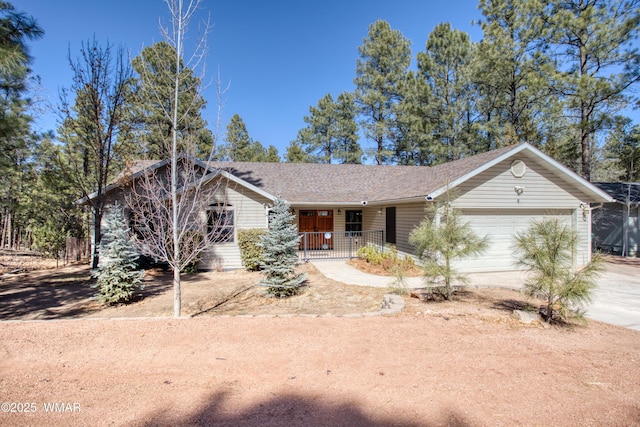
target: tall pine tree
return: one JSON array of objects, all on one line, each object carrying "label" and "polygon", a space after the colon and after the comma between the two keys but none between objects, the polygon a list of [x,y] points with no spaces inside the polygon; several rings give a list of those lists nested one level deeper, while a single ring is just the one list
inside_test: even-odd
[{"label": "tall pine tree", "polygon": [[470,76],[470,66],[473,56],[473,46],[467,33],[453,29],[447,22],[436,26],[428,38],[425,52],[420,52],[417,56],[419,72],[429,86],[433,95],[429,109],[434,120],[432,137],[432,141],[429,148],[434,158],[435,164],[458,159],[474,151],[472,145],[476,139],[474,133],[474,124],[476,120],[473,104],[475,98]]},{"label": "tall pine tree", "polygon": [[401,101],[395,106],[397,120],[394,127],[395,151],[395,158],[398,164],[405,165],[430,165],[437,160],[436,153],[431,147],[433,140],[433,131],[436,121],[430,109],[433,101],[430,87],[424,78],[410,71],[405,80],[400,86],[402,97]]},{"label": "tall pine tree", "polygon": [[220,156],[223,160],[242,162],[279,162],[279,156],[277,150],[273,145],[266,148],[258,141],[254,141],[249,134],[245,122],[238,114],[234,114],[228,124],[225,138],[227,143],[220,149]]},{"label": "tall pine tree", "polygon": [[572,120],[575,131],[573,141],[579,160],[579,173],[589,181],[591,174],[593,152],[596,147],[596,135],[607,128],[612,116],[628,105],[631,87],[640,81],[640,55],[636,43],[640,26],[640,0],[554,0],[549,2],[544,12],[544,18],[551,31],[541,42],[549,46],[553,61],[558,65],[556,76],[551,80],[557,82],[554,86],[554,91],[566,101],[567,114]]},{"label": "tall pine tree", "polygon": [[394,106],[401,100],[400,85],[405,78],[411,61],[411,54],[410,41],[404,37],[399,30],[393,30],[387,21],[379,20],[369,26],[368,37],[364,39],[363,45],[358,48],[360,56],[356,64],[356,75],[354,82],[356,86],[355,97],[359,112],[363,133],[374,145],[371,151],[375,157],[377,165],[387,163],[392,159],[395,150],[392,133],[396,120]]},{"label": "tall pine tree", "polygon": [[[195,143],[197,151],[193,154],[202,159],[208,156],[214,143],[213,136],[202,116],[202,111],[206,106],[206,102],[200,93],[201,81],[182,60],[178,63],[174,59],[176,55],[174,46],[164,40],[144,48],[139,56],[133,59],[132,66],[138,77],[135,81],[136,89],[130,105],[135,125],[132,129],[132,134],[141,154],[152,159],[167,159],[170,155],[173,126],[170,117],[174,101],[173,92],[177,75],[179,80],[178,114],[181,118],[177,132],[180,141],[190,139],[189,144]],[[178,148],[181,153],[184,149],[182,142]]]},{"label": "tall pine tree", "polygon": [[25,184],[28,171],[27,159],[31,156],[31,152],[35,138],[31,129],[32,118],[28,113],[31,103],[28,95],[31,59],[26,41],[37,39],[43,35],[43,31],[34,18],[16,10],[11,3],[0,1],[0,231],[0,246],[15,247],[20,244],[20,237],[26,231],[28,218],[23,217],[24,208],[22,204],[26,190]]},{"label": "tall pine tree", "polygon": [[308,154],[304,150],[301,145],[301,143],[297,140],[295,140],[289,143],[291,144],[287,147],[285,155],[285,161],[289,163],[310,163],[311,161]]},{"label": "tall pine tree", "polygon": [[341,93],[336,102],[329,93],[320,99],[316,107],[310,107],[310,115],[303,118],[307,127],[298,132],[297,143],[304,148],[309,156],[310,161],[320,163],[360,163],[361,151],[358,141],[355,107],[352,94],[346,93]]},{"label": "tall pine tree", "polygon": [[485,19],[479,23],[485,36],[478,46],[473,66],[473,79],[481,98],[478,107],[481,117],[484,137],[481,151],[487,151],[502,146],[526,141],[543,149],[551,122],[557,123],[563,120],[562,114],[556,117],[550,116],[553,101],[548,81],[552,70],[548,55],[537,47],[541,35],[545,30],[544,21],[540,16],[540,3],[517,0],[481,0],[479,7]]}]

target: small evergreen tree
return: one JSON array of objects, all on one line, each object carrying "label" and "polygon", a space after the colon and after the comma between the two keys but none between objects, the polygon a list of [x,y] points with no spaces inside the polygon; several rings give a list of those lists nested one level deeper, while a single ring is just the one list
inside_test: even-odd
[{"label": "small evergreen tree", "polygon": [[121,207],[116,203],[108,209],[104,219],[103,230],[104,234],[100,246],[101,263],[94,275],[98,281],[92,286],[98,290],[96,297],[100,301],[108,305],[130,302],[138,291],[143,289],[142,279],[144,275],[144,270],[137,270],[136,260],[140,257],[128,239],[126,226]]},{"label": "small evergreen tree", "polygon": [[532,273],[531,278],[525,283],[524,292],[531,296],[543,296],[546,300],[546,306],[542,314],[549,323],[556,318],[565,319],[570,316],[575,315],[581,317],[583,312],[575,307],[579,304],[590,302],[591,292],[595,285],[595,280],[602,270],[601,258],[597,254],[593,256],[589,263],[581,269],[577,270],[573,268],[573,256],[575,252],[578,240],[578,234],[566,225],[561,223],[559,219],[544,219],[540,221],[534,221],[525,232],[516,234],[516,255],[518,263]]},{"label": "small evergreen tree", "polygon": [[442,289],[441,294],[446,300],[451,298],[453,281],[458,281],[465,285],[468,281],[466,276],[458,272],[452,265],[453,261],[471,256],[476,256],[484,252],[489,243],[486,236],[482,238],[475,233],[469,223],[461,222],[459,213],[448,201],[439,205],[435,204],[427,213],[424,220],[410,233],[409,240],[416,248],[416,253],[424,265],[424,277],[429,283]]},{"label": "small evergreen tree", "polygon": [[261,267],[265,276],[260,285],[267,287],[267,293],[271,296],[282,298],[297,294],[306,283],[306,273],[295,273],[295,268],[299,261],[296,253],[300,239],[294,220],[294,216],[289,210],[289,205],[278,196],[270,215],[268,232],[263,236],[260,244],[263,249]]}]

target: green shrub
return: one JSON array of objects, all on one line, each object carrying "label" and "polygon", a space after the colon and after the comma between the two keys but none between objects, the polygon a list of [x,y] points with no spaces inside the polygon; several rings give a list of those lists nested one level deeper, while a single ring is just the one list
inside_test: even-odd
[{"label": "green shrub", "polygon": [[248,271],[259,271],[263,257],[263,247],[258,244],[261,243],[262,236],[266,234],[266,230],[262,229],[244,229],[242,230],[238,230],[237,234],[238,238],[238,245],[240,249],[241,259],[244,268]]},{"label": "green shrub", "polygon": [[384,270],[397,276],[404,276],[404,272],[411,270],[415,267],[415,262],[411,256],[399,256],[397,249],[394,245],[387,246],[386,248],[382,249],[377,245],[369,244],[369,245],[359,248],[357,252],[358,257],[365,259],[370,264],[381,267]]},{"label": "green shrub", "polygon": [[187,254],[193,254],[198,253],[198,255],[190,262],[181,269],[181,273],[190,274],[194,274],[198,273],[198,268],[200,263],[201,257],[199,253],[196,248],[200,246],[203,240],[202,234],[195,232],[187,232],[183,237],[181,247],[183,248],[183,252]]},{"label": "green shrub", "polygon": [[357,254],[358,257],[362,258],[372,265],[382,265],[383,260],[384,256],[383,257],[384,250],[379,247],[379,246],[371,244],[362,247],[358,249]]}]

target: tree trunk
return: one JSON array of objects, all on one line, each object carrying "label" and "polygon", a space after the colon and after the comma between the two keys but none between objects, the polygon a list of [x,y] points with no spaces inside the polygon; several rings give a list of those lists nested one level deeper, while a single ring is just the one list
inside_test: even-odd
[{"label": "tree trunk", "polygon": [[378,136],[377,138],[376,136],[377,150],[376,161],[377,165],[382,165],[383,163],[384,140],[383,136]]},{"label": "tree trunk", "polygon": [[[171,188],[172,210],[172,220],[173,258],[174,310],[174,317],[179,318],[181,315],[181,289],[180,277],[182,264],[181,259],[181,251],[178,227],[178,169],[177,160],[178,152],[177,141],[178,137],[177,132],[180,85],[180,79],[178,74],[175,74],[172,113],[172,137],[171,160]],[[179,1],[179,16],[176,23],[178,27],[177,32],[176,47],[175,68],[179,73],[182,54],[182,38],[183,34],[182,23],[182,1]]]},{"label": "tree trunk", "polygon": [[2,234],[0,238],[0,248],[4,248],[6,235],[7,229],[8,209],[5,209],[5,213],[3,217],[2,226]]},{"label": "tree trunk", "polygon": [[180,269],[173,267],[173,276],[174,298],[174,317],[178,319],[181,315],[181,280]]},{"label": "tree trunk", "polygon": [[591,136],[588,127],[590,117],[586,103],[582,103],[581,110],[580,136],[581,154],[581,174],[586,180],[590,181],[591,169]]},{"label": "tree trunk", "polygon": [[[589,126],[592,114],[588,104],[584,99],[585,94],[580,94],[581,98],[580,103],[580,133],[581,155],[581,169],[582,175],[586,180],[590,181],[591,167],[591,136]],[[587,50],[584,45],[580,45],[579,53],[580,55],[580,76],[583,77],[588,74],[588,59]]]},{"label": "tree trunk", "polygon": [[98,268],[99,258],[99,246],[101,239],[101,217],[97,211],[94,212],[94,216],[93,233],[94,233],[93,240],[92,257],[91,268],[94,269]]},{"label": "tree trunk", "polygon": [[10,249],[11,249],[12,237],[12,216],[10,211],[9,210],[7,214],[6,229],[6,246],[4,246]]},{"label": "tree trunk", "polygon": [[452,299],[451,298],[451,287],[450,266],[450,260],[451,259],[447,258],[445,260],[445,264],[447,273],[445,276],[446,298],[448,300]]},{"label": "tree trunk", "polygon": [[547,305],[546,316],[547,316],[546,320],[547,324],[552,322],[553,314],[553,301],[552,294],[548,296]]}]

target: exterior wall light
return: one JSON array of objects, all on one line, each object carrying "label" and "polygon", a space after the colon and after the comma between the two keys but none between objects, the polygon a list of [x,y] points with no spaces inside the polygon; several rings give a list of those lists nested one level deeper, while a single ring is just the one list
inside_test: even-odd
[{"label": "exterior wall light", "polygon": [[583,221],[587,221],[589,212],[590,212],[590,206],[589,204],[585,202],[581,202],[580,204],[580,208],[582,211],[582,215]]}]

